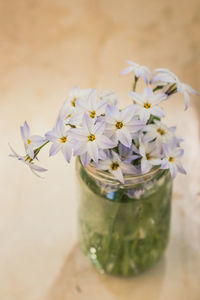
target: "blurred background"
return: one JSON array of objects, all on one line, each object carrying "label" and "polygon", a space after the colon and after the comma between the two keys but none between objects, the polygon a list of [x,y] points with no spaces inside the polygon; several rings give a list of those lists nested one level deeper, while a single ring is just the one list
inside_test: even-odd
[{"label": "blurred background", "polygon": [[122,106],[131,102],[127,94],[131,88],[133,77],[129,75],[123,77],[118,74],[125,66],[125,58],[154,69],[160,67],[168,68],[178,75],[181,80],[192,85],[194,89],[200,91],[200,4],[199,0],[150,0],[15,0],[1,1],[0,6],[0,130],[1,134],[0,181],[0,300],[63,300],[67,299],[97,300],[101,299],[118,300],[128,299],[143,300],[149,299],[198,300],[200,296],[200,187],[199,130],[200,98],[192,96],[189,110],[184,112],[183,96],[176,96],[163,105],[167,115],[166,121],[169,126],[177,125],[179,135],[184,138],[185,157],[183,163],[188,173],[187,177],[181,175],[175,180],[174,187],[172,224],[170,244],[165,257],[153,270],[138,278],[125,281],[101,276],[94,271],[81,254],[76,244],[76,186],[74,164],[67,165],[61,154],[49,159],[47,149],[41,155],[41,165],[49,169],[43,181],[37,178],[23,165],[9,157],[8,141],[17,152],[23,154],[23,147],[18,127],[26,120],[30,124],[32,133],[42,135],[53,126],[58,112],[70,89],[76,85],[82,88],[96,87],[100,91],[104,89],[114,90],[119,96]]}]

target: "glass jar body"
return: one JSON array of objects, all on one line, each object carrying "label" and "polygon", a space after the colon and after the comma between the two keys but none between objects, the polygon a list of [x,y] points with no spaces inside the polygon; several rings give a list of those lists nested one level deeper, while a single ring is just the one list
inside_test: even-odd
[{"label": "glass jar body", "polygon": [[79,185],[78,229],[80,246],[83,252],[96,267],[100,272],[120,276],[129,276],[136,275],[144,271],[154,264],[162,255],[167,246],[169,234],[170,220],[170,213],[172,189],[172,180],[169,171],[163,170],[156,170],[152,173],[142,176],[142,175],[130,178],[130,176],[123,186],[116,180],[105,173],[91,168],[84,168],[77,158],[76,167]]}]

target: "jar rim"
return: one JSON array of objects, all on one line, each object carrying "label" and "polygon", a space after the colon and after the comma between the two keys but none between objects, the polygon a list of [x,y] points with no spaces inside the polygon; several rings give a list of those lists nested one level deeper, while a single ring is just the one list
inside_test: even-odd
[{"label": "jar rim", "polygon": [[[101,181],[102,180],[107,181],[107,183],[114,185],[121,185],[125,186],[129,185],[133,185],[147,181],[153,178],[157,175],[160,170],[162,171],[166,171],[165,170],[161,170],[159,166],[157,166],[153,167],[150,171],[144,174],[125,174],[124,177],[124,183],[122,183],[117,179],[112,174],[107,172],[103,170],[99,170],[94,168],[90,163],[85,169],[88,173],[88,174],[96,179]],[[82,165],[80,159],[78,159],[80,164]]]}]

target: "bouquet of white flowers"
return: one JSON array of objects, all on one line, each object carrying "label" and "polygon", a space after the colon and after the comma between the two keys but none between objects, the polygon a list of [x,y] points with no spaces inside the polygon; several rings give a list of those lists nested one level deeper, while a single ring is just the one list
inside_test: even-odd
[{"label": "bouquet of white flowers", "polygon": [[[37,135],[30,136],[30,129],[26,121],[21,128],[21,135],[23,140],[26,153],[24,156],[18,155],[10,145],[12,153],[10,156],[15,157],[25,163],[38,176],[37,172],[43,172],[47,170],[39,166],[34,163],[41,149],[49,143],[51,144],[49,155],[52,156],[56,154],[61,150],[67,162],[70,162],[72,155],[79,156],[84,167],[90,164],[97,169],[112,173],[123,184],[125,174],[143,174],[149,172],[155,165],[162,169],[170,169],[172,178],[175,178],[177,172],[186,173],[179,160],[184,151],[179,147],[182,140],[175,135],[176,127],[167,127],[161,120],[164,116],[164,112],[159,105],[171,97],[174,93],[182,93],[185,101],[185,109],[188,109],[189,99],[189,93],[196,94],[198,93],[188,85],[181,82],[175,74],[166,69],[155,69],[152,73],[147,67],[139,65],[130,61],[126,62],[130,65],[120,73],[125,74],[131,72],[135,74],[133,86],[133,91],[129,91],[130,101],[130,105],[122,109],[118,108],[118,97],[114,92],[108,91],[104,91],[98,96],[97,89],[90,89],[80,90],[77,86],[71,90],[58,115],[55,126],[42,137]],[[136,87],[139,77],[143,79],[146,86],[142,94],[136,93]]]}]

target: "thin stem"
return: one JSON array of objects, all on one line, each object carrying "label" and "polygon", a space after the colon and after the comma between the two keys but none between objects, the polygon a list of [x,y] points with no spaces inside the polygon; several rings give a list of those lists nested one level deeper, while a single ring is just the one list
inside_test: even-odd
[{"label": "thin stem", "polygon": [[32,160],[35,159],[38,154],[42,148],[48,144],[49,142],[50,141],[46,141],[45,143],[36,149],[34,151],[34,156]]},{"label": "thin stem", "polygon": [[154,92],[163,88],[165,86],[161,85],[156,86],[153,90],[153,92]]},{"label": "thin stem", "polygon": [[176,93],[177,92],[177,88],[175,86],[175,88],[167,93],[165,93],[169,96]]},{"label": "thin stem", "polygon": [[137,90],[136,89],[137,82],[139,78],[135,76],[134,82],[133,85],[133,91]]},{"label": "thin stem", "polygon": [[171,85],[165,93],[166,94],[169,96],[177,92],[177,88],[176,83],[175,83]]}]

